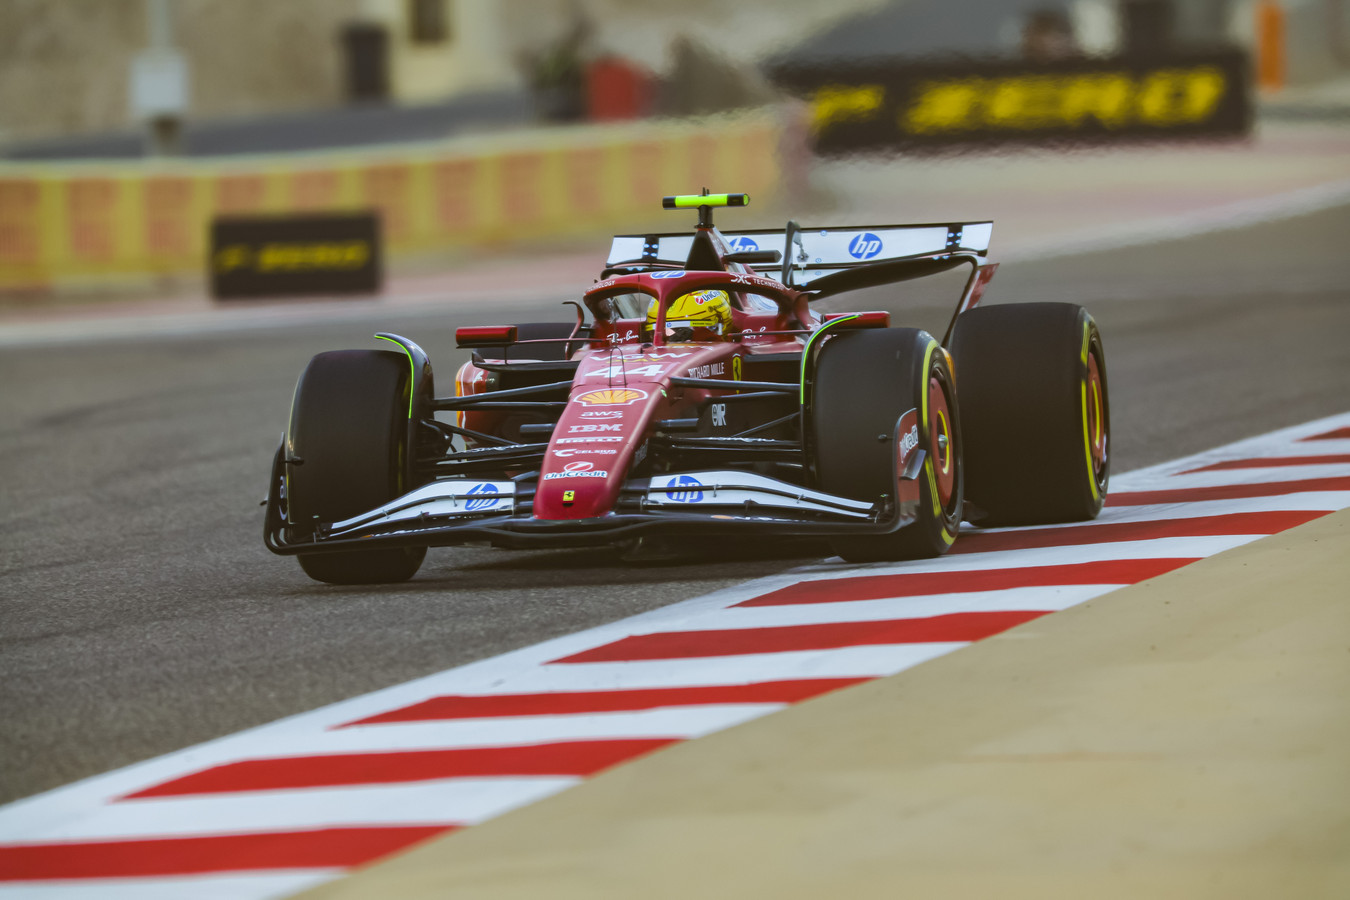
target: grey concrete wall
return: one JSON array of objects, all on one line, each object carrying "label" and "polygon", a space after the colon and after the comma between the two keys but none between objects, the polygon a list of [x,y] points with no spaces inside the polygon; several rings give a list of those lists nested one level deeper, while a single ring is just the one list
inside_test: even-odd
[{"label": "grey concrete wall", "polygon": [[[0,0],[0,141],[135,127],[129,115],[128,82],[132,57],[147,44],[144,0]],[[190,113],[195,117],[242,115],[330,105],[341,101],[341,56],[337,36],[339,25],[361,13],[361,0],[287,0],[283,3],[176,0],[171,3],[176,41],[190,61]]]}]

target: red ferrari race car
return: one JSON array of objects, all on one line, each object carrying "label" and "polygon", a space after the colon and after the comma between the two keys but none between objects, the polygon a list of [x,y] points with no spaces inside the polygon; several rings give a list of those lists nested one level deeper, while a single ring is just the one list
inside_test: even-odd
[{"label": "red ferrari race car", "polygon": [[[847,561],[871,561],[936,556],[954,544],[963,519],[979,525],[1046,523],[1090,519],[1102,508],[1108,480],[1109,403],[1102,341],[1093,319],[1078,305],[1051,303],[976,306],[997,265],[987,260],[992,223],[876,226],[719,232],[712,210],[748,204],[746,195],[705,193],[664,198],[666,209],[698,211],[693,233],[617,236],[599,279],[575,306],[575,321],[459,328],[456,342],[474,353],[456,374],[454,396],[438,394],[429,357],[412,340],[380,333],[393,349],[333,351],[314,356],[296,385],[289,427],[275,456],[266,511],[265,544],[275,553],[294,555],[311,578],[330,583],[396,583],[416,573],[428,547],[482,542],[509,548],[615,545],[628,549],[685,535],[823,535]],[[916,328],[892,327],[887,311],[818,314],[811,301],[960,268],[971,269],[943,339]]]}]

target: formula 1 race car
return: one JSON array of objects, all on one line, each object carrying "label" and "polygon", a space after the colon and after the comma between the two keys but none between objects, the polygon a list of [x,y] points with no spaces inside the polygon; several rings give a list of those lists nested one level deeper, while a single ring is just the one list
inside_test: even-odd
[{"label": "formula 1 race car", "polygon": [[[599,280],[586,290],[572,322],[460,327],[456,343],[474,352],[457,374],[455,396],[438,396],[427,354],[404,336],[379,334],[394,350],[344,350],[318,354],[299,377],[287,432],[276,454],[266,506],[265,543],[275,553],[295,555],[312,579],[338,584],[400,582],[416,573],[428,547],[482,542],[510,548],[616,545],[630,552],[643,542],[695,535],[824,536],[846,561],[879,561],[940,555],[956,540],[963,519],[978,525],[1051,523],[1095,518],[1103,504],[1108,478],[1109,407],[1103,344],[1093,319],[1081,307],[1057,302],[976,307],[998,264],[987,261],[992,223],[813,228],[721,233],[712,223],[713,208],[745,206],[745,194],[709,195],[665,197],[666,209],[698,210],[693,233],[617,236]],[[943,272],[964,265],[971,270],[943,340],[915,328],[891,327],[887,312],[817,314],[811,300]]]}]

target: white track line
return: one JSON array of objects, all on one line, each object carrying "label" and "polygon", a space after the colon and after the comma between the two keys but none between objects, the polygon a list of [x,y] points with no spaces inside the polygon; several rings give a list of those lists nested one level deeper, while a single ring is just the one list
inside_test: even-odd
[{"label": "white track line", "polygon": [[[288,792],[283,804],[272,791],[242,792],[235,794],[153,798],[107,805],[94,814],[74,819],[44,835],[44,839],[65,840],[250,833],[348,826],[474,824],[548,797],[583,780],[577,777],[542,776],[504,778],[461,778],[393,785],[363,785]],[[15,844],[27,840],[15,837]]]},{"label": "white track line", "polygon": [[79,880],[56,882],[0,883],[0,900],[127,900],[239,900],[243,898],[267,898],[290,896],[341,876],[343,871],[319,869],[294,872],[269,872],[265,874],[220,875],[189,877]]}]

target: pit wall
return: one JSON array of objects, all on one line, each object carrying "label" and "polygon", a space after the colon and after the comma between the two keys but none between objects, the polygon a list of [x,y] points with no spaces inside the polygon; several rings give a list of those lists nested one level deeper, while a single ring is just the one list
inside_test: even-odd
[{"label": "pit wall", "polygon": [[97,286],[207,270],[209,224],[215,216],[377,210],[381,218],[385,252],[392,257],[500,243],[563,237],[604,228],[632,229],[634,221],[649,221],[661,195],[711,189],[749,192],[759,202],[773,200],[783,178],[782,154],[797,131],[781,111],[767,109],[734,115],[681,122],[644,122],[526,131],[424,144],[314,154],[97,163],[0,164],[0,292],[35,292]]}]

